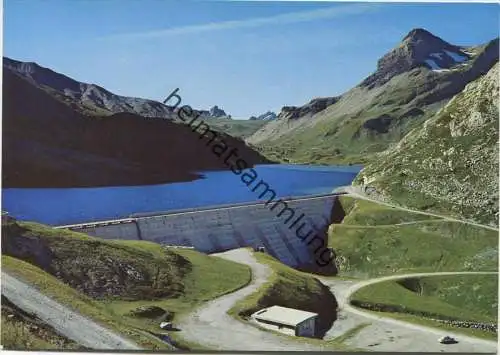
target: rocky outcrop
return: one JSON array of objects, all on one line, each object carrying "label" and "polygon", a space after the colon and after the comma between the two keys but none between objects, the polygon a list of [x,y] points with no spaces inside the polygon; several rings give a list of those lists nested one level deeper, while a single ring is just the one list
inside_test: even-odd
[{"label": "rocky outcrop", "polygon": [[215,105],[216,106],[211,107],[209,111],[210,116],[213,117],[226,117],[227,115],[224,110]]},{"label": "rocky outcrop", "polygon": [[151,254],[134,253],[124,248],[112,245],[98,239],[82,237],[78,235],[68,236],[65,231],[42,227],[34,228],[19,224],[14,220],[2,221],[2,254],[16,258],[32,264],[42,269],[72,287],[94,298],[104,298],[117,296],[130,300],[151,300],[159,298],[180,296],[184,290],[180,280],[184,274],[190,271],[191,265],[189,261],[176,254],[165,252],[163,258],[152,258]]},{"label": "rocky outcrop", "polygon": [[231,118],[231,115],[227,115],[224,110],[215,105],[208,110],[194,110],[197,114],[198,115],[203,118]]},{"label": "rocky outcrop", "polygon": [[252,116],[248,119],[251,120],[256,120],[271,121],[276,119],[277,117],[276,113],[269,111],[267,112],[256,117],[257,116]]},{"label": "rocky outcrop", "polygon": [[385,114],[375,118],[369,119],[363,123],[363,128],[367,129],[367,130],[376,132],[377,133],[387,133],[388,129],[391,124],[393,120],[393,118],[389,115]]},{"label": "rocky outcrop", "polygon": [[327,97],[325,98],[317,98],[312,100],[307,104],[303,106],[298,107],[294,106],[284,106],[278,116],[278,119],[291,120],[299,118],[305,116],[311,116],[324,110],[329,106],[335,104],[339,99],[339,97]]}]

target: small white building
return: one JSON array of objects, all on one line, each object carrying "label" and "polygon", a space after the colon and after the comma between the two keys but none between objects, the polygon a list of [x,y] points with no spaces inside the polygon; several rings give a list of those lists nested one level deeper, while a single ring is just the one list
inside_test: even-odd
[{"label": "small white building", "polygon": [[314,337],[315,335],[316,322],[319,314],[310,312],[279,306],[273,306],[258,311],[252,314],[252,318],[261,326],[265,328],[275,330],[290,335],[308,337]]}]

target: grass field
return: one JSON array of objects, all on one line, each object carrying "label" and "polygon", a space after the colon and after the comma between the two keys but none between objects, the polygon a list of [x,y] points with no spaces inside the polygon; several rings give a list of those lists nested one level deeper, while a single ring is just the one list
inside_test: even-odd
[{"label": "grass field", "polygon": [[[340,275],[364,277],[371,277],[399,273],[445,271],[498,271],[498,233],[491,230],[459,223],[433,219],[427,216],[401,211],[364,200],[357,200],[342,196],[341,201],[347,212],[345,219],[341,224],[335,224],[329,227],[329,244],[345,261],[340,267]],[[416,222],[412,224],[399,224],[408,222]]]},{"label": "grass field", "polygon": [[[157,306],[175,320],[176,315],[189,311],[206,301],[245,286],[251,279],[250,269],[244,265],[213,257],[191,250],[165,250],[160,245],[143,241],[113,241],[94,238],[78,233],[55,229],[34,223],[14,223],[3,226],[2,241],[2,267],[10,273],[27,281],[58,301],[129,337],[144,347],[150,349],[169,349],[167,345],[150,334],[163,332],[159,329],[160,314],[153,317],[138,317],[131,312],[142,306]],[[202,349],[203,345],[186,343],[179,339],[179,346],[186,348],[194,347]]]},{"label": "grass field", "polygon": [[352,298],[353,305],[377,311],[396,318],[409,321],[451,330],[485,338],[496,339],[496,333],[475,329],[452,327],[428,318],[447,320],[469,321],[490,324],[497,324],[498,298],[497,292],[498,288],[498,280],[497,275],[458,275],[454,276],[427,277],[396,282],[383,282],[365,287],[356,292]]},{"label": "grass field", "polygon": [[[486,229],[395,209],[364,200],[359,200],[343,195],[340,200],[347,214],[342,223],[332,225],[329,230],[329,243],[342,259],[339,276],[354,276],[365,278],[401,273],[447,271],[498,271],[498,232]],[[363,288],[356,293],[352,300],[356,306],[360,303],[372,310],[384,310],[384,315],[420,324],[442,328],[486,338],[495,338],[496,335],[486,331],[453,327],[425,318],[450,319],[488,323],[497,323],[498,285],[497,276],[481,275],[430,277],[407,280],[403,282],[384,282]]]},{"label": "grass field", "polygon": [[267,121],[257,120],[241,120],[221,118],[208,118],[204,120],[210,127],[214,129],[228,134],[234,137],[247,138],[267,123]]}]

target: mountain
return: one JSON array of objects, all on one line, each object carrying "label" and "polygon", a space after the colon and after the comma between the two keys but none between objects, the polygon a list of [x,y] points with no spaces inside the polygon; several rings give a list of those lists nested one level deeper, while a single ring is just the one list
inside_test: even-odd
[{"label": "mountain", "polygon": [[468,47],[452,45],[427,31],[422,29],[414,29],[409,32],[396,47],[379,59],[376,70],[358,85],[339,96],[315,99],[302,106],[284,106],[277,119],[268,123],[248,138],[247,142],[266,155],[274,159],[303,163],[366,163],[374,153],[380,152],[395,144],[411,130],[419,126],[426,120],[431,117],[470,82],[487,72],[498,60],[499,45],[498,38],[483,45]]},{"label": "mountain", "polygon": [[146,99],[116,95],[97,85],[80,82],[61,74],[32,62],[23,62],[4,57],[3,60],[3,67],[27,79],[34,84],[48,91],[53,95],[58,97],[73,108],[89,114],[106,115],[125,112],[137,114],[146,117],[157,117],[170,119],[173,118],[172,108],[156,101]]},{"label": "mountain", "polygon": [[252,116],[248,119],[253,121],[255,121],[254,120],[269,121],[276,119],[277,117],[276,113],[269,111],[256,117],[254,116]]},{"label": "mountain", "polygon": [[377,71],[364,80],[361,85],[372,88],[384,84],[397,75],[409,71],[422,65],[434,71],[445,71],[459,64],[466,62],[471,58],[472,54],[465,51],[460,47],[452,45],[429,32],[423,29],[418,28],[411,31],[403,38],[401,44],[385,55],[378,62]]},{"label": "mountain", "polygon": [[222,118],[231,119],[231,115],[227,115],[224,110],[221,109],[216,105],[207,110],[196,110],[197,113],[203,118]]},{"label": "mountain", "polygon": [[[77,100],[70,105],[62,98],[25,75],[4,65],[3,78],[2,160],[3,168],[2,181],[4,187],[69,187],[155,184],[178,181],[186,181],[198,178],[197,171],[229,169],[223,160],[214,153],[208,144],[208,138],[200,139],[200,135],[185,124],[166,119],[155,120],[127,112],[103,115],[85,114]],[[229,148],[237,148],[240,156],[250,165],[270,162],[247,146],[242,140],[220,133],[221,137]],[[65,77],[66,82],[60,84],[64,88],[72,79]]]},{"label": "mountain", "polygon": [[378,155],[376,160],[366,165],[356,179],[356,183],[376,189],[371,192],[412,207],[442,211],[497,226],[498,222],[499,184],[498,178],[499,134],[499,64],[497,63],[487,74],[468,84],[463,91],[454,97],[433,117],[426,121],[424,125],[410,132],[394,147]]}]

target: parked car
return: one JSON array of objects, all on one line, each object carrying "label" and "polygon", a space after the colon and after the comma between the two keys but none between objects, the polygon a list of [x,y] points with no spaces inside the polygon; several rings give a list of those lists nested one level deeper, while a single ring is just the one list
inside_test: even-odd
[{"label": "parked car", "polygon": [[173,324],[170,322],[161,322],[160,324],[160,328],[167,330],[169,330],[173,329]]},{"label": "parked car", "polygon": [[440,338],[439,337],[439,342],[443,344],[451,344],[458,343],[458,341],[454,338],[449,336],[445,336]]}]

